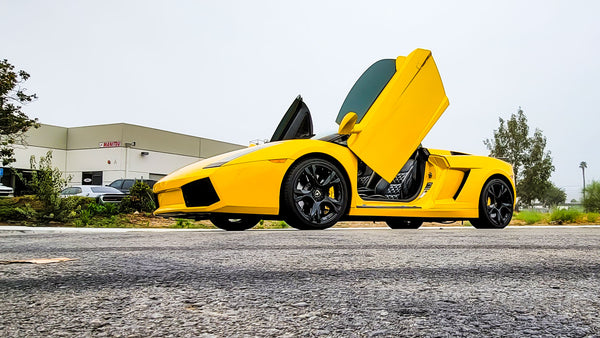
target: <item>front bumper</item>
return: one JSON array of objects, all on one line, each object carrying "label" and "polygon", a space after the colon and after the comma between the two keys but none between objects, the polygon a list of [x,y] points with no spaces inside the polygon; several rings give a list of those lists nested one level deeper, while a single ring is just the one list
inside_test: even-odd
[{"label": "front bumper", "polygon": [[186,215],[196,218],[203,218],[203,214],[220,213],[275,215],[279,214],[279,198],[281,183],[288,168],[292,161],[276,162],[267,160],[228,165],[216,168],[201,169],[186,177],[176,176],[171,177],[167,176],[164,182],[158,182],[155,186],[155,191],[158,195],[159,209],[155,211],[155,215],[169,217],[182,217]]}]

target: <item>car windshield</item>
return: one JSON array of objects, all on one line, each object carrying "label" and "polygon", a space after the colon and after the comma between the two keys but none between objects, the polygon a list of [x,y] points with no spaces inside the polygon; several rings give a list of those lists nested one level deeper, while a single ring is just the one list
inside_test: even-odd
[{"label": "car windshield", "polygon": [[348,137],[348,135],[341,135],[339,134],[335,131],[329,130],[330,131],[322,132],[318,133],[311,138],[311,139],[324,141],[338,144],[346,146],[346,141]]},{"label": "car windshield", "polygon": [[364,72],[351,89],[344,101],[335,122],[339,125],[348,112],[352,112],[356,113],[358,117],[356,123],[360,123],[362,119],[396,72],[396,61],[393,59],[385,59],[377,62],[371,66]]},{"label": "car windshield", "polygon": [[121,192],[115,188],[106,186],[107,187],[92,187],[91,190],[92,192],[97,193],[116,193],[120,194]]}]

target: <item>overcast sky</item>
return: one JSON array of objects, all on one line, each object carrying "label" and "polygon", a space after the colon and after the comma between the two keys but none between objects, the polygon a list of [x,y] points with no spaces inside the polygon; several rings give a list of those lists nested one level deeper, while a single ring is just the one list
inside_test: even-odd
[{"label": "overcast sky", "polygon": [[408,54],[417,47],[432,50],[451,104],[423,143],[427,147],[488,155],[482,140],[491,138],[501,116],[506,120],[522,106],[531,127],[544,131],[556,168],[551,180],[568,193],[568,198],[580,198],[582,178],[579,162],[587,161],[586,181],[600,180],[600,121],[597,98],[600,94],[600,1],[306,1],[54,1],[0,0],[0,57],[32,75],[26,86],[40,98],[26,107],[26,112],[43,123],[69,127],[124,122],[247,145],[250,140],[270,138],[283,113],[298,94],[303,96],[313,115],[315,131],[336,130],[335,118],[345,96],[359,75],[374,61]]}]

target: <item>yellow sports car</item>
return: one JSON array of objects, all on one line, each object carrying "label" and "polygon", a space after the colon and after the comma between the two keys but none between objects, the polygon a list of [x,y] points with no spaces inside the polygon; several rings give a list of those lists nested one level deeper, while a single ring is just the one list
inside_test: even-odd
[{"label": "yellow sports car", "polygon": [[155,211],[157,215],[211,220],[217,227],[227,230],[243,230],[251,228],[262,219],[282,219],[297,229],[326,229],[341,220],[385,221],[391,228],[417,228],[425,221],[443,221],[469,220],[476,228],[503,228],[511,221],[515,199],[512,165],[497,159],[453,151],[426,149],[420,143],[447,107],[448,102],[438,70],[430,51],[418,49],[407,56],[377,61],[364,72],[349,92],[336,119],[340,129],[335,133],[314,135],[311,114],[300,96],[294,101],[278,126],[270,142],[206,159],[173,172],[155,184],[154,190],[158,195],[159,209]]}]

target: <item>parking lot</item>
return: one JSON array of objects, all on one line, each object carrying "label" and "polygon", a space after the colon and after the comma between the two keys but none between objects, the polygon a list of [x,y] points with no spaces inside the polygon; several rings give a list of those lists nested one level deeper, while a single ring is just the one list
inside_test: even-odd
[{"label": "parking lot", "polygon": [[521,336],[600,336],[600,227],[516,227],[487,231],[460,227],[410,230],[372,229],[333,229],[322,231],[262,230],[233,233],[221,231],[146,231],[89,229],[71,230],[0,228],[0,261],[58,257],[68,257],[76,260],[50,264],[0,264],[0,336],[276,336]]}]

